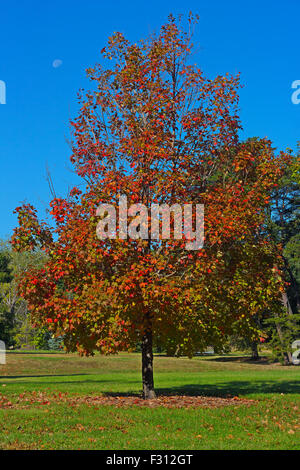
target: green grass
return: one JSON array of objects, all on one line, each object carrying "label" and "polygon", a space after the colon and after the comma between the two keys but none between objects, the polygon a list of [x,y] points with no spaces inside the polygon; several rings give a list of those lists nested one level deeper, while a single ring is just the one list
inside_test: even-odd
[{"label": "green grass", "polygon": [[191,409],[142,408],[138,407],[117,408],[112,406],[92,406],[84,403],[74,406],[71,396],[100,395],[139,395],[141,390],[140,356],[136,354],[122,354],[112,357],[81,358],[75,355],[71,355],[30,352],[25,353],[11,352],[7,354],[7,364],[0,366],[0,393],[13,403],[22,402],[24,391],[28,397],[35,392],[42,391],[47,394],[67,393],[70,400],[46,404],[25,402],[26,408],[15,406],[8,408],[0,408],[0,449],[7,449],[160,449],[185,450],[206,449],[300,449],[299,401],[300,397],[300,367],[285,367],[265,361],[254,363],[238,356],[226,357],[196,357],[192,360],[155,356],[155,386],[159,394],[201,395],[225,397],[229,395],[255,399],[254,405],[228,406],[216,409],[201,408]]}]

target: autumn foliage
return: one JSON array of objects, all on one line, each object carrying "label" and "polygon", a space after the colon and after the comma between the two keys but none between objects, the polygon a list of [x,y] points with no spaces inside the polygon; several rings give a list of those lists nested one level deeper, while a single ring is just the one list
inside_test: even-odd
[{"label": "autumn foliage", "polygon": [[[264,208],[269,202],[269,196],[288,161],[288,154],[275,155],[271,143],[265,139],[250,139],[242,143],[239,138],[238,96],[239,78],[228,75],[207,79],[198,67],[191,64],[193,18],[189,18],[189,33],[184,32],[174,18],[170,17],[157,36],[133,45],[120,32],[113,35],[101,53],[109,65],[105,68],[99,64],[87,71],[93,89],[79,95],[80,110],[72,125],[73,152],[71,160],[78,175],[82,177],[83,189],[74,188],[66,199],[56,198],[51,202],[50,212],[55,222],[55,230],[38,221],[36,210],[29,204],[17,208],[19,227],[15,229],[12,242],[16,250],[43,248],[49,259],[42,270],[30,270],[20,281],[20,291],[27,301],[35,324],[46,325],[57,335],[64,335],[67,350],[89,355],[96,350],[106,354],[135,348],[138,342],[142,343],[144,392],[145,397],[153,396],[152,355],[152,341],[158,340],[171,353],[190,356],[212,344],[218,350],[233,330],[253,335],[257,334],[251,318],[275,303],[282,288],[277,253],[263,232]],[[119,195],[126,195],[130,203],[157,204],[205,204],[205,244],[203,249],[192,251],[185,250],[185,240],[129,240],[113,239],[99,240],[96,235],[97,218],[96,209],[100,203],[117,204]]]}]

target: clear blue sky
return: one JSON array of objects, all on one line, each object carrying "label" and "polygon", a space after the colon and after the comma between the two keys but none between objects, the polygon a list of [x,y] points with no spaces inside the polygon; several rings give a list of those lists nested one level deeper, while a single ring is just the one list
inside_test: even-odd
[{"label": "clear blue sky", "polygon": [[[240,72],[244,87],[241,92],[240,108],[244,128],[243,137],[254,136],[268,136],[278,149],[295,148],[300,136],[300,105],[291,103],[292,82],[300,79],[299,40],[300,14],[300,0],[270,1],[213,0],[162,0],[158,1],[116,0],[110,2],[99,0],[8,0],[0,4],[0,80],[4,81],[7,87],[6,104],[0,104],[0,159],[1,163],[0,184],[0,208],[1,212],[0,237],[10,236],[17,220],[12,210],[23,201],[30,202],[37,207],[41,215],[51,198],[45,176],[47,163],[50,168],[56,192],[60,195],[65,195],[68,188],[78,182],[69,162],[70,150],[66,141],[69,135],[68,119],[76,114],[76,94],[79,88],[86,86],[85,69],[101,59],[99,53],[107,38],[115,31],[121,31],[131,40],[135,41],[158,29],[170,13],[198,13],[200,17],[194,40],[198,48],[195,60],[210,77],[217,74]],[[52,66],[55,60],[62,61],[57,68]]]}]

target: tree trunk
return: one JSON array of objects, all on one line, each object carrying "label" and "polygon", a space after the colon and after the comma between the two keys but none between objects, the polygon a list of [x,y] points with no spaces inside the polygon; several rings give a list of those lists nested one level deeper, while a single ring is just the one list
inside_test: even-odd
[{"label": "tree trunk", "polygon": [[[289,275],[291,283],[291,285],[294,291],[296,304],[296,308],[300,313],[300,300],[299,289],[299,285],[295,277],[294,276],[292,271],[286,258],[283,255],[283,257],[285,268]],[[288,307],[288,312],[289,312],[293,313],[290,304]],[[285,302],[285,295],[288,301],[288,298],[286,292],[284,296],[283,302]],[[296,313],[298,312],[293,312]]]},{"label": "tree trunk", "polygon": [[142,371],[143,393],[143,399],[152,399],[156,398],[154,389],[153,368],[153,360],[152,337],[152,332],[151,328],[146,330],[144,335],[142,339]]},{"label": "tree trunk", "polygon": [[[291,362],[292,358],[290,353],[285,351],[283,351],[284,365],[289,365]],[[277,330],[278,336],[284,348],[284,344],[282,332],[281,327],[279,324],[276,324],[276,328]]]},{"label": "tree trunk", "polygon": [[[279,339],[282,345],[283,351],[284,365],[288,365],[292,363],[292,355],[289,351],[285,351],[285,346],[284,341],[283,334],[280,323],[276,323],[276,327]],[[278,314],[275,314],[276,317],[278,317]]]},{"label": "tree trunk", "polygon": [[[292,311],[287,294],[286,292],[283,292],[282,297],[282,302],[285,308],[287,315],[293,315]],[[290,350],[287,350],[284,355],[284,360],[286,364],[286,365],[291,364],[292,364],[292,354]],[[281,330],[281,328],[279,324],[279,329]],[[279,332],[282,334],[281,331]]]},{"label": "tree trunk", "polygon": [[[292,355],[290,351],[285,351],[284,337],[283,332],[281,326],[279,322],[276,323],[276,328],[280,342],[281,342],[283,349],[284,365],[288,365],[292,363]],[[282,304],[284,307],[287,315],[291,315],[293,314],[291,308],[288,298],[287,294],[285,291],[282,293],[281,300]],[[287,267],[287,262],[285,258],[283,258],[285,264]],[[276,312],[275,316],[278,318],[279,316]]]},{"label": "tree trunk", "polygon": [[288,296],[286,292],[283,292],[282,295],[282,303],[286,311],[287,315],[293,315],[292,309],[289,301]]},{"label": "tree trunk", "polygon": [[252,360],[258,360],[259,358],[258,348],[257,343],[256,341],[252,341],[251,344],[252,357],[251,355]]}]

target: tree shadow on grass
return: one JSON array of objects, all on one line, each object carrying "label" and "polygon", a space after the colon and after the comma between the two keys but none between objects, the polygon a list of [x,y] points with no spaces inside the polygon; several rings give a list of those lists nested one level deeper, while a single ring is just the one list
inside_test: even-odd
[{"label": "tree shadow on grass", "polygon": [[[18,379],[35,378],[54,377],[52,378],[58,377],[75,376],[87,376],[91,374],[87,373],[77,373],[71,374],[67,373],[69,374],[47,374],[27,375],[23,375],[11,376],[13,375],[5,376],[1,376],[0,374],[0,379],[3,380]],[[33,383],[35,382],[30,382]]]},{"label": "tree shadow on grass", "polygon": [[[269,357],[265,356],[261,356],[257,359],[254,359],[250,356],[235,356],[229,355],[219,356],[204,354],[195,354],[194,358],[198,357],[203,359],[208,362],[237,363],[243,363],[257,365],[271,365],[275,362]],[[156,353],[154,357],[162,357],[170,359],[179,359],[173,356],[169,356],[163,353],[160,354]],[[186,359],[188,357],[183,357]]]},{"label": "tree shadow on grass", "polygon": [[[187,384],[179,386],[163,387],[155,387],[158,396],[169,396],[174,395],[190,396],[217,397],[224,398],[232,396],[240,396],[252,394],[277,394],[281,393],[286,394],[300,394],[300,380],[282,380],[278,381],[258,380],[246,381],[233,380],[221,383],[203,384]],[[86,394],[97,394],[109,397],[141,397],[140,379],[127,380],[113,379],[100,379],[92,380],[87,377],[82,380],[67,380],[67,376],[88,376],[88,374],[83,373],[78,374],[43,375],[13,376],[0,377],[3,380],[9,385],[10,379],[21,379],[21,381],[13,383],[25,385],[27,382],[22,379],[30,378],[42,379],[43,377],[52,378],[51,382],[35,381],[28,381],[29,388],[43,386],[41,387],[49,386],[57,388],[61,385],[67,385],[74,386],[74,392],[77,386],[87,386],[89,390]],[[127,388],[127,392],[116,392],[101,390],[102,386],[110,383],[115,384],[119,384],[121,389]],[[66,377],[66,380],[60,380],[61,377]]]},{"label": "tree shadow on grass", "polygon": [[[188,396],[218,397],[222,398],[232,396],[241,396],[251,394],[269,394],[273,393],[296,394],[300,394],[300,381],[282,381],[278,382],[268,381],[258,381],[254,382],[242,381],[233,381],[214,384],[188,384],[177,387],[175,386],[166,388],[156,387],[156,394],[159,396],[173,396],[177,395]],[[139,396],[142,394],[138,392],[119,393],[103,392],[103,395],[108,396],[122,396],[126,397],[131,396]]]},{"label": "tree shadow on grass", "polygon": [[[22,375],[14,376],[0,376],[1,381],[0,386],[5,380],[5,385],[10,385],[10,379],[19,379],[21,380],[11,383],[14,385],[24,385],[28,384],[30,387],[34,386],[38,387],[39,386],[56,386],[69,384],[70,385],[95,385],[95,390],[97,393],[97,386],[99,386],[99,394],[106,395],[101,389],[101,384],[110,383],[117,383],[123,386],[127,384],[140,384],[140,380],[126,380],[126,382],[122,381],[119,379],[108,379],[98,380],[100,379],[92,380],[88,379],[82,380],[55,380],[56,378],[65,377],[87,376],[90,374],[84,373],[78,374],[72,374],[38,375],[34,375],[20,376]],[[52,381],[31,381],[22,380],[27,378],[34,378],[39,379],[48,378],[52,378]],[[132,391],[125,395],[132,395],[139,392]],[[116,395],[122,395],[117,393],[116,393]]]},{"label": "tree shadow on grass", "polygon": [[270,365],[274,363],[271,359],[265,356],[263,356],[257,359],[252,359],[251,357],[247,356],[223,356],[219,357],[206,357],[206,360],[209,361],[227,363],[233,362],[234,363],[242,363],[258,365]]},{"label": "tree shadow on grass", "polygon": [[[252,394],[269,394],[273,393],[296,394],[300,394],[300,381],[283,381],[279,382],[265,381],[250,382],[246,381],[232,381],[223,383],[202,385],[198,384],[188,384],[177,387],[170,387],[166,388],[158,387],[155,388],[157,396],[189,396],[218,397],[222,398]],[[102,392],[103,396],[112,397],[119,396],[124,397],[141,396],[141,392],[133,391],[127,392]]]},{"label": "tree shadow on grass", "polygon": [[6,350],[6,354],[9,355],[49,355],[53,356],[58,355],[63,355],[67,356],[67,354],[64,350],[60,351],[61,350],[54,350],[56,351],[51,350],[47,351],[47,350],[42,351],[38,350],[34,351],[30,350]]},{"label": "tree shadow on grass", "polygon": [[157,388],[157,395],[169,395],[206,396],[225,397],[229,395],[232,396],[238,396],[252,394],[262,394],[279,393],[300,394],[300,381],[292,380],[294,381],[282,381],[278,382],[270,381],[235,381],[212,384],[187,384],[179,387],[161,388]]}]

